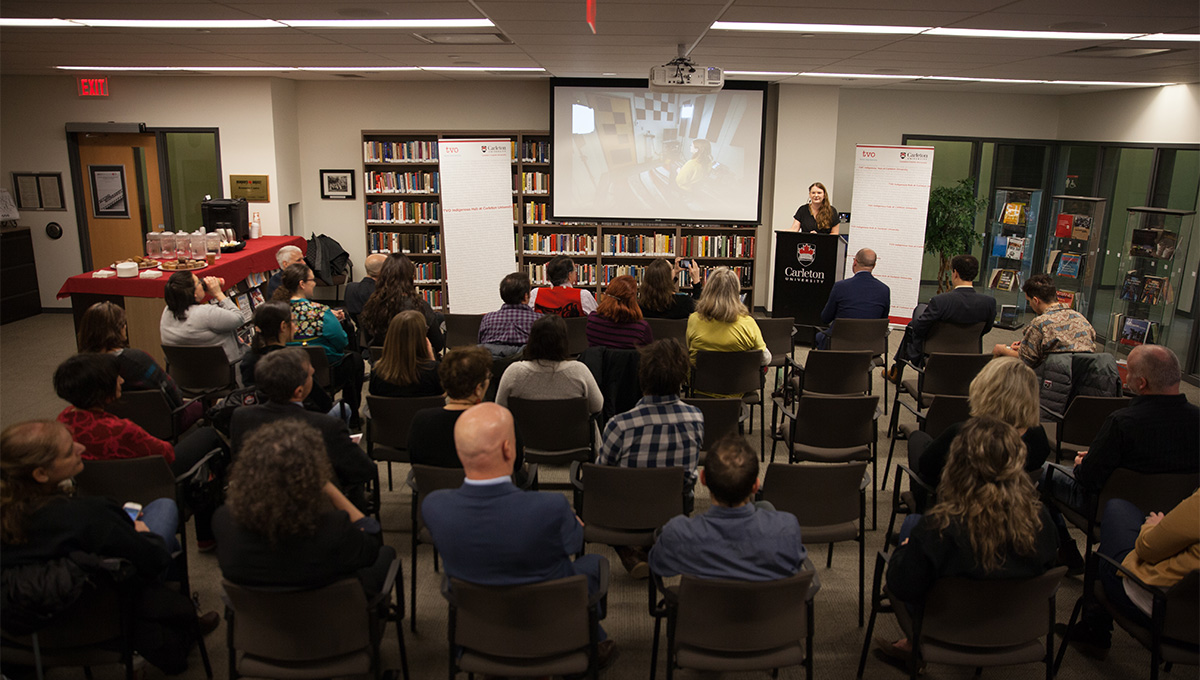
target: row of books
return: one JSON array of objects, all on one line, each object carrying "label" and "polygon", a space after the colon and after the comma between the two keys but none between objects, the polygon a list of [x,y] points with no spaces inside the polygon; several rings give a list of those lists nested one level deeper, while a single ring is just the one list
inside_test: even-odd
[{"label": "row of books", "polygon": [[1130,270],[1126,275],[1122,286],[1120,299],[1141,304],[1155,305],[1162,303],[1170,303],[1174,301],[1173,292],[1168,277],[1153,276],[1140,273],[1136,270]]},{"label": "row of books", "polygon": [[604,234],[601,242],[604,255],[655,255],[667,257],[674,257],[679,240],[675,235],[661,234],[644,235],[636,234]]},{"label": "row of books", "polygon": [[696,236],[684,237],[681,244],[680,256],[697,257],[739,257],[751,258],[755,256],[755,236],[745,236],[723,235],[721,236]]},{"label": "row of books", "polygon": [[242,315],[244,321],[248,323],[253,320],[253,312],[259,304],[264,303],[264,297],[261,289],[257,287],[253,287],[247,293],[239,294],[231,294],[227,296],[234,301]]},{"label": "row of books", "polygon": [[1014,202],[1009,202],[1004,205],[1001,218],[1001,222],[1007,225],[1022,226],[1026,224],[1028,207],[1028,203]]},{"label": "row of books", "polygon": [[1090,236],[1090,231],[1093,224],[1093,217],[1086,215],[1075,215],[1063,213],[1057,217],[1055,229],[1055,238],[1068,238],[1078,240],[1088,240]]},{"label": "row of books", "polygon": [[584,255],[595,256],[598,237],[594,235],[580,234],[549,234],[527,233],[518,237],[517,249],[528,254],[553,254]]},{"label": "row of books", "polygon": [[[753,265],[742,265],[729,267],[737,276],[742,287],[751,287],[753,283]],[[685,270],[680,275],[679,283],[681,287],[688,287],[694,284],[691,278],[690,272]],[[703,267],[700,268],[701,276],[701,283],[706,282],[709,277],[717,267]]]},{"label": "row of books", "polygon": [[442,280],[442,268],[440,260],[435,260],[431,261],[414,263],[414,281],[418,283],[440,283]]},{"label": "row of books", "polygon": [[365,184],[367,193],[436,193],[440,192],[439,172],[414,172],[378,171],[366,171],[365,176]]},{"label": "row of books", "polygon": [[523,140],[521,146],[521,161],[526,162],[549,163],[550,145],[548,141],[535,141]]},{"label": "row of books", "polygon": [[[549,211],[549,207],[546,202],[524,202],[524,223],[529,224],[541,224],[548,223]],[[514,203],[514,222],[521,221],[521,207]]]},{"label": "row of books", "polygon": [[443,305],[443,299],[442,290],[439,288],[418,289],[418,295],[434,309],[440,309]]},{"label": "row of books", "polygon": [[368,232],[369,247],[370,253],[394,253],[392,252],[435,254],[440,253],[440,234],[435,233]]},{"label": "row of books", "polygon": [[1079,278],[1082,268],[1084,254],[1057,250],[1051,250],[1047,260],[1046,273],[1065,278]]},{"label": "row of books", "polygon": [[[546,263],[529,263],[525,265],[525,271],[529,276],[534,285],[549,285],[549,280],[546,271]],[[576,263],[577,281],[577,285],[582,286],[591,285],[595,285],[597,274],[597,266],[589,264],[580,264]]]},{"label": "row of books", "polygon": [[541,172],[523,172],[513,175],[513,187],[514,191],[520,191],[524,193],[549,193],[550,177],[549,173]]},{"label": "row of books", "polygon": [[381,201],[381,202],[366,202],[366,219],[369,224],[436,224],[440,219],[440,204],[435,201]]},{"label": "row of books", "polygon": [[1144,344],[1154,344],[1157,333],[1157,323],[1147,319],[1131,317],[1121,313],[1114,313],[1110,320],[1109,337],[1116,337],[1120,344],[1133,347]]},{"label": "row of books", "polygon": [[371,163],[434,163],[438,161],[438,145],[436,141],[407,141],[403,142],[363,141],[364,162]]},{"label": "row of books", "polygon": [[1026,248],[1027,238],[1018,236],[997,235],[994,240],[992,254],[995,257],[1016,260],[1023,260]]},{"label": "row of books", "polygon": [[1130,256],[1151,257],[1161,259],[1170,259],[1174,257],[1177,244],[1178,236],[1173,232],[1159,228],[1152,229],[1135,229],[1131,236]]}]

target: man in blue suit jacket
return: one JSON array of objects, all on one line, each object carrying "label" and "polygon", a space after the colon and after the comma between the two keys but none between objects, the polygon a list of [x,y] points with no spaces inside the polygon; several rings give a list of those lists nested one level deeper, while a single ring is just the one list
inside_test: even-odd
[{"label": "man in blue suit jacket", "polygon": [[[509,410],[492,402],[485,402],[466,410],[454,426],[455,445],[466,476],[462,488],[430,492],[422,502],[422,514],[444,563],[446,576],[477,584],[490,585],[513,585],[541,582],[582,574],[588,578],[589,592],[599,591],[602,556],[593,554],[571,559],[583,547],[583,528],[564,495],[521,491],[511,481],[516,449],[513,420]],[[615,643],[604,639],[599,648],[600,666],[605,666],[614,657]]]},{"label": "man in blue suit jacket", "polygon": [[853,277],[836,282],[833,286],[827,303],[821,315],[823,322],[829,325],[829,329],[816,333],[817,349],[828,349],[834,321],[838,318],[861,319],[876,319],[888,317],[890,308],[890,288],[882,282],[874,278],[872,272],[877,260],[876,252],[864,247],[855,254],[852,266]]}]

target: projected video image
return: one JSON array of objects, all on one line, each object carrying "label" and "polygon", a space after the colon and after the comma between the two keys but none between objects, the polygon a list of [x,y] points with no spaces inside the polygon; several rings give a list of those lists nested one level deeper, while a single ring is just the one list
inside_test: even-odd
[{"label": "projected video image", "polygon": [[556,87],[554,95],[554,212],[556,218],[582,218],[757,221],[763,96],[761,91],[723,91],[713,94],[679,94],[657,93],[641,88]]}]

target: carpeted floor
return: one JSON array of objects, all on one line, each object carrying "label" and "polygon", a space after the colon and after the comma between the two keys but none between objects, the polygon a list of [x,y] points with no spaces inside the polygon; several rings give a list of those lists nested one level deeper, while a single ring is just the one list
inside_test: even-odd
[{"label": "carpeted floor", "polygon": [[[65,405],[54,394],[49,380],[55,366],[74,351],[71,315],[44,314],[0,327],[0,426],[33,418],[53,418]],[[857,626],[857,550],[853,542],[835,546],[832,568],[825,568],[826,546],[809,546],[823,585],[815,606],[815,677],[823,679],[853,678],[855,674],[865,629]],[[647,612],[646,583],[626,577],[614,553],[606,546],[589,546],[589,551],[607,555],[614,569],[605,628],[620,646],[621,656],[603,676],[611,679],[648,678],[653,621]],[[418,679],[444,677],[447,671],[446,605],[439,592],[441,574],[434,574],[430,547],[423,547],[418,555],[417,632],[413,634],[404,621],[411,675]],[[1059,676],[1064,680],[1091,680],[1141,678],[1149,676],[1149,653],[1126,634],[1117,631],[1108,661],[1095,661],[1069,649]],[[383,522],[386,543],[395,547],[403,562],[405,598],[412,569],[410,562],[410,494],[398,483],[394,492],[383,491]],[[220,609],[220,574],[214,555],[193,553],[191,578],[205,609]],[[206,641],[217,678],[228,676],[224,623]],[[1058,621],[1066,621],[1083,587],[1080,578],[1067,578],[1057,597]],[[1041,665],[985,669],[986,678],[1036,678],[1045,676]],[[867,531],[867,588],[869,593],[874,554],[883,546],[883,529]],[[902,678],[904,674],[871,656],[866,667],[865,678]],[[971,678],[973,669],[931,665],[924,678]],[[383,640],[384,667],[399,668],[399,651],[391,628]],[[872,501],[878,506],[881,527],[886,527],[891,498],[891,480],[887,491],[876,500],[868,496],[868,528]],[[882,616],[876,630],[885,637],[899,637],[899,630],[891,616]],[[1018,333],[996,330],[985,339],[985,346],[1017,339]],[[1196,667],[1176,667],[1164,680],[1198,678]],[[204,678],[197,653],[193,653],[193,666],[182,678],[189,680]],[[95,676],[102,680],[122,677],[118,667],[97,668]],[[710,505],[705,489],[699,488],[695,512],[702,512]],[[886,421],[880,420],[880,456],[887,456]],[[50,678],[83,677],[78,670],[51,671]],[[801,668],[781,670],[781,678],[802,678]],[[1200,395],[1195,387],[1184,385],[1190,401],[1196,403]],[[397,465],[393,471],[397,480],[405,479],[406,465]],[[874,393],[882,395],[882,380],[874,375]],[[145,673],[148,680],[162,676],[150,666]],[[765,672],[730,677],[766,678]],[[892,351],[899,342],[899,333],[891,334]],[[747,438],[758,447],[758,430]],[[807,350],[799,349],[796,357],[802,360]],[[565,478],[565,470],[549,472]]]}]

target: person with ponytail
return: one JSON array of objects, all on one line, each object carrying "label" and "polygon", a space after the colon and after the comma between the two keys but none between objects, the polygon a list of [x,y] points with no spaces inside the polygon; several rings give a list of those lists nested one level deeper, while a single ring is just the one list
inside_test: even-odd
[{"label": "person with ponytail", "polygon": [[790,231],[809,232],[814,232],[826,234],[839,234],[839,216],[836,208],[832,206],[829,194],[824,185],[818,181],[809,186],[809,203],[798,208]]},{"label": "person with ponytail", "polygon": [[[202,346],[221,345],[231,363],[241,359],[243,349],[238,342],[236,331],[244,324],[244,319],[235,302],[224,294],[224,279],[211,276],[201,279],[189,271],[176,271],[168,280],[164,290],[165,307],[160,320],[160,341],[165,345]],[[218,304],[201,304],[210,295]]]}]

